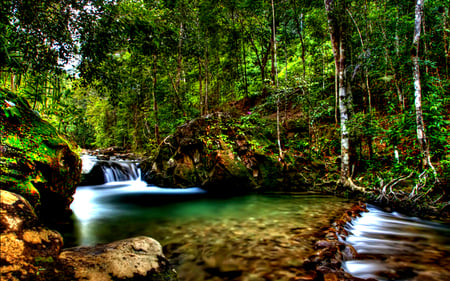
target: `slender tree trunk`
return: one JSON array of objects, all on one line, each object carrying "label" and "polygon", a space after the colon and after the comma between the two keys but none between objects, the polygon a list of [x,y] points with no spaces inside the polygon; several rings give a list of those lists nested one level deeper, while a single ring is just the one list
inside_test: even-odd
[{"label": "slender tree trunk", "polygon": [[273,43],[272,48],[273,46],[273,59],[272,70],[274,78],[273,82],[277,89],[278,87],[278,80],[277,61],[277,51],[276,32],[276,28],[275,11],[274,2],[273,0],[271,1],[272,7],[272,30],[273,38],[272,36]]},{"label": "slender tree trunk", "polygon": [[[392,73],[393,79],[396,89],[400,107],[402,112],[405,110],[405,101],[404,96],[402,90],[400,86],[399,79],[396,74],[397,72],[395,68],[393,63],[392,58],[389,53],[389,49],[387,48],[388,40],[385,29],[382,25],[380,25],[380,29],[382,33],[385,40],[384,49],[385,51],[386,67],[388,64]],[[398,50],[396,47],[396,53],[398,57]],[[399,41],[397,37],[395,42]],[[385,76],[387,76],[387,68],[386,71]]]},{"label": "slender tree trunk", "polygon": [[272,45],[272,76],[273,82],[276,88],[277,94],[277,142],[278,144],[280,161],[284,159],[284,156],[281,144],[280,121],[280,100],[278,90],[278,81],[277,64],[277,60],[276,53],[277,55],[276,42],[276,30],[275,11],[274,2],[273,0],[271,1],[272,11],[272,40],[273,44]]},{"label": "slender tree trunk", "polygon": [[205,87],[204,104],[204,114],[207,115],[208,113],[208,79],[209,75],[208,68],[208,50],[206,46],[205,53]]},{"label": "slender tree trunk", "polygon": [[419,55],[420,38],[421,30],[421,25],[423,10],[423,0],[417,0],[416,4],[415,15],[415,20],[413,42],[412,56],[411,57],[413,65],[414,93],[415,99],[414,99],[416,118],[417,136],[419,145],[422,155],[422,165],[424,168],[427,166],[433,167],[430,160],[429,145],[428,147],[427,138],[425,132],[425,127],[423,119],[422,104],[422,93],[420,76]]},{"label": "slender tree trunk", "polygon": [[158,145],[160,144],[159,124],[158,110],[158,106],[156,96],[157,76],[157,56],[156,54],[152,56],[154,61],[153,68],[153,84],[152,91],[153,103],[153,107],[155,122],[155,138]]},{"label": "slender tree trunk", "polygon": [[257,63],[260,69],[262,83],[265,84],[265,70],[268,58],[270,53],[271,47],[272,39],[267,42],[269,44],[265,51],[261,43],[261,55],[252,37],[250,35],[249,39],[252,46],[255,52],[256,58]]},{"label": "slender tree trunk", "polygon": [[184,30],[183,23],[180,23],[179,39],[178,44],[178,50],[177,67],[177,71],[176,82],[175,84],[177,88],[177,92],[179,92],[180,84],[181,80],[181,76],[183,65],[182,49],[183,41],[183,34]]},{"label": "slender tree trunk", "polygon": [[443,15],[443,37],[444,45],[445,59],[445,63],[446,75],[449,75],[449,72],[448,67],[450,63],[450,50],[448,42],[448,38],[449,28],[447,27],[448,21],[447,22],[448,17],[449,9],[444,7],[442,17]]},{"label": "slender tree trunk", "polygon": [[341,17],[343,17],[345,13],[345,1],[340,1],[337,3],[332,0],[324,0],[325,7],[327,15],[330,38],[335,59],[338,81],[339,106],[341,135],[341,174],[340,181],[344,186],[348,186],[354,189],[364,190],[361,188],[352,183],[351,174],[351,160],[350,156],[351,152],[351,144],[347,124],[351,110],[351,96],[350,85],[347,80],[346,67],[347,62],[346,51],[345,24]]},{"label": "slender tree trunk", "polygon": [[346,9],[356,28],[358,32],[362,48],[363,56],[363,63],[364,73],[366,85],[368,102],[368,110],[370,114],[372,105],[371,101],[371,94],[369,80],[369,76],[367,68],[365,64],[366,64],[366,57],[367,53],[361,31],[360,31],[359,27],[350,10]]},{"label": "slender tree trunk", "polygon": [[242,44],[243,55],[244,71],[244,81],[245,97],[248,97],[248,89],[247,74],[246,53],[246,49],[245,42],[243,39]]},{"label": "slender tree trunk", "polygon": [[[301,56],[303,72],[303,80],[306,80],[306,66],[305,53],[305,49],[302,29],[303,23],[303,13],[300,14],[300,16],[297,16],[295,12],[294,20],[295,19],[296,26],[297,32],[299,36],[301,47]],[[295,0],[293,3],[295,7],[295,10],[297,10],[297,3]],[[300,21],[299,19],[300,17]]]},{"label": "slender tree trunk", "polygon": [[204,116],[204,109],[203,105],[204,99],[203,101],[202,84],[202,74],[201,59],[199,55],[198,59],[199,75],[199,100],[200,106],[199,104],[200,110],[200,115]]}]

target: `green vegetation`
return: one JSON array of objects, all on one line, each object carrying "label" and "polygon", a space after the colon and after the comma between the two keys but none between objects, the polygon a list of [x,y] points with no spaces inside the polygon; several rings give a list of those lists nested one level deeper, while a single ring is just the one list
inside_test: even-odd
[{"label": "green vegetation", "polygon": [[[236,1],[188,0],[50,1],[2,1],[0,27],[0,87],[9,89],[28,101],[32,108],[81,147],[92,148],[118,146],[148,155],[178,126],[196,117],[219,111],[232,112],[241,128],[254,128],[254,135],[248,141],[260,152],[288,161],[296,156],[310,163],[317,160],[324,161],[328,170],[335,172],[341,162],[341,182],[349,188],[358,189],[359,185],[377,191],[378,200],[394,200],[400,196],[419,201],[425,198],[445,206],[448,202],[450,166],[450,58],[449,0],[427,0],[422,6],[410,1],[315,1],[289,0],[278,1],[242,0]],[[4,118],[20,118],[20,113],[2,97],[0,101]],[[75,70],[64,71],[63,66],[75,57],[79,64]],[[420,92],[414,86],[418,80],[421,86]],[[348,147],[342,148],[343,140],[348,142]],[[256,138],[259,133],[266,138]]]},{"label": "green vegetation", "polygon": [[79,181],[81,167],[79,157],[70,150],[74,146],[58,134],[55,128],[39,117],[37,113],[33,111],[25,100],[6,90],[0,89],[0,128],[1,132],[0,139],[0,182],[2,189],[8,190],[24,196],[35,208],[40,207],[41,203],[47,203],[48,198],[42,198],[53,192],[60,202],[56,203],[52,202],[53,206],[60,204],[70,204],[73,192]]}]

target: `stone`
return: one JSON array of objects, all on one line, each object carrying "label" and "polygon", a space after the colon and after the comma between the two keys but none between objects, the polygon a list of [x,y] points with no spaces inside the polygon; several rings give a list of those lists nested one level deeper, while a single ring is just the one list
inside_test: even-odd
[{"label": "stone", "polygon": [[49,123],[43,120],[29,105],[24,99],[11,92],[0,88],[0,147],[0,184],[1,188],[21,195],[26,198],[38,213],[50,214],[41,217],[46,218],[65,217],[70,214],[70,206],[75,189],[79,182],[81,171],[81,161],[78,155],[72,151],[72,145],[58,134],[57,130]]},{"label": "stone", "polygon": [[178,127],[174,134],[166,138],[159,148],[156,154],[150,159],[141,163],[141,169],[144,180],[159,186],[170,187],[200,187],[215,192],[245,192],[257,189],[264,185],[266,180],[272,180],[275,169],[281,171],[281,166],[274,157],[270,158],[268,155],[257,154],[246,137],[252,134],[242,133],[243,129],[236,126],[237,120],[233,120],[229,114],[223,113],[215,113],[207,116],[194,119],[187,123]]},{"label": "stone", "polygon": [[93,280],[97,281],[108,280],[177,280],[176,272],[170,267],[163,254],[161,246],[157,241],[147,237],[138,237],[98,246],[73,248],[62,251],[63,239],[59,233],[41,225],[33,208],[24,197],[5,190],[0,190],[0,280],[10,281],[23,280],[43,281],[58,280]]},{"label": "stone", "polygon": [[4,190],[0,190],[0,246],[0,280],[38,280],[34,278],[41,268],[37,262],[42,260],[53,261],[58,257],[63,245],[63,239],[59,233],[41,226],[37,217],[31,205],[21,196]]},{"label": "stone", "polygon": [[324,281],[337,281],[339,280],[336,274],[334,273],[325,273],[324,276]]},{"label": "stone", "polygon": [[154,239],[147,237],[136,237],[106,244],[89,247],[85,246],[67,249],[62,252],[59,257],[60,261],[67,267],[74,267],[75,280],[109,281],[116,280],[177,280],[176,273],[170,266],[163,254],[161,245]]}]

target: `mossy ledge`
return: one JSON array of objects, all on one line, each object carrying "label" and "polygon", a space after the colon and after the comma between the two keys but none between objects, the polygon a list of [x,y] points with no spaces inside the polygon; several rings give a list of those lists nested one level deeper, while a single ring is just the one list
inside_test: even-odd
[{"label": "mossy ledge", "polygon": [[50,124],[41,118],[38,113],[31,108],[27,101],[13,93],[4,89],[0,89],[0,136],[0,182],[1,188],[21,195],[29,201],[39,214],[41,218],[49,218],[56,221],[60,217],[66,217],[70,212],[69,206],[73,199],[72,196],[80,180],[81,168],[81,161],[79,157],[73,150],[68,141],[58,134],[57,130]]}]

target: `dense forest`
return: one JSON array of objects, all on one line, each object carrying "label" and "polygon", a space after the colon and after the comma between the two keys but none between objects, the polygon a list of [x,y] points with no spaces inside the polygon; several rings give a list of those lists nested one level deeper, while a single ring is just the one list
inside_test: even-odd
[{"label": "dense forest", "polygon": [[[282,162],[284,153],[296,153],[307,159],[319,159],[334,163],[339,157],[341,182],[357,189],[361,186],[378,187],[386,194],[402,181],[411,180],[414,188],[407,193],[413,198],[434,194],[433,201],[446,205],[450,172],[450,33],[449,0],[406,1],[402,0],[363,1],[243,0],[163,0],[68,0],[58,1],[2,0],[0,10],[0,87],[17,93],[28,101],[33,108],[73,142],[84,148],[122,147],[143,154],[150,153],[178,126],[196,117],[219,111],[228,111],[236,114],[241,125],[269,131],[277,141],[276,146],[260,148],[278,155]],[[2,108],[6,116],[13,114],[15,109],[2,100]],[[305,129],[293,133],[287,129],[292,122]]]}]

